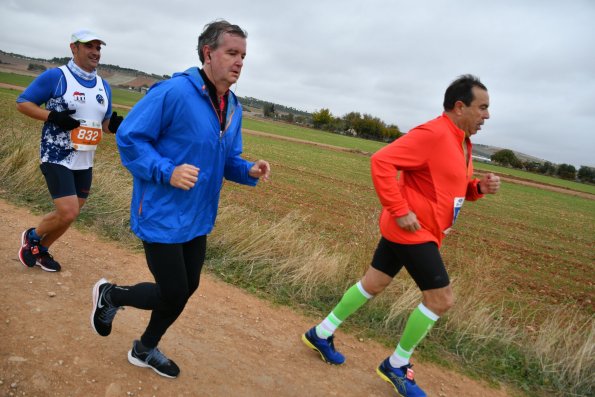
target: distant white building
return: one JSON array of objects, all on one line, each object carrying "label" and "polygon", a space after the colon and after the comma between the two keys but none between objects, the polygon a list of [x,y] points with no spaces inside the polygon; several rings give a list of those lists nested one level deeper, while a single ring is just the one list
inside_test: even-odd
[{"label": "distant white building", "polygon": [[491,159],[483,156],[476,155],[472,155],[472,158],[478,161],[490,163],[491,161]]}]

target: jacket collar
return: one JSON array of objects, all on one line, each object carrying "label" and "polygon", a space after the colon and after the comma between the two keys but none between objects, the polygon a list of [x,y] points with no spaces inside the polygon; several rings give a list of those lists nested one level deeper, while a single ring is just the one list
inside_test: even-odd
[{"label": "jacket collar", "polygon": [[[185,71],[173,74],[172,78],[180,77],[188,79],[199,93],[201,95],[211,102],[209,90],[206,83],[203,78],[198,67],[191,67]],[[224,131],[230,125],[237,106],[238,108],[239,103],[234,93],[230,90],[228,90],[227,107],[225,126]]]},{"label": "jacket collar", "polygon": [[466,139],[465,132],[456,125],[453,121],[447,114],[446,112],[443,112],[441,117],[443,118],[449,127],[449,128],[455,135],[460,141],[462,141]]}]

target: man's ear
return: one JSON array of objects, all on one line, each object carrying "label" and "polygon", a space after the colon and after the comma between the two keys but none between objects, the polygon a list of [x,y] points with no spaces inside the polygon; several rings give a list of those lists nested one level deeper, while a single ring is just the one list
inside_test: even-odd
[{"label": "man's ear", "polygon": [[202,50],[204,55],[205,63],[207,63],[207,61],[211,61],[211,50],[208,45],[204,45]]},{"label": "man's ear", "polygon": [[463,101],[459,101],[456,101],[454,105],[454,110],[457,115],[461,115],[464,107],[466,106]]}]

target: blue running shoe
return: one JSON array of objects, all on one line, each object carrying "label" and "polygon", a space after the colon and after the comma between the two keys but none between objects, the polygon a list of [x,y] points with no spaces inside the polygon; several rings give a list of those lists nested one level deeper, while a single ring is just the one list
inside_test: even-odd
[{"label": "blue running shoe", "polygon": [[408,364],[399,368],[395,368],[390,365],[389,358],[386,358],[379,366],[376,371],[381,378],[392,385],[397,392],[402,396],[407,397],[426,397],[426,393],[418,386],[414,380],[414,371],[411,369],[412,365]]},{"label": "blue running shoe", "polygon": [[308,331],[302,335],[302,341],[309,347],[319,353],[323,361],[330,364],[339,365],[344,363],[345,357],[340,353],[335,350],[333,339],[332,335],[328,339],[320,338],[316,335],[315,326]]}]

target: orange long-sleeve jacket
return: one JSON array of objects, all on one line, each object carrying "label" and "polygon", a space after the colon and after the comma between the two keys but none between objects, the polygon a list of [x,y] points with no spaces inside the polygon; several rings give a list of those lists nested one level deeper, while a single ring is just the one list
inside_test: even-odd
[{"label": "orange long-sleeve jacket", "polygon": [[[478,192],[477,184],[479,180],[473,178],[472,149],[471,141],[465,137],[465,132],[456,126],[444,112],[440,117],[414,128],[410,132],[376,152],[371,159],[371,173],[376,192],[383,207],[379,222],[381,234],[390,241],[403,244],[416,244],[433,241],[440,247],[443,238],[454,223],[465,200],[473,201],[484,196]],[[405,231],[397,225],[396,218],[406,215],[410,210],[416,214],[421,229],[415,232]],[[463,147],[466,144],[467,159]]]}]

